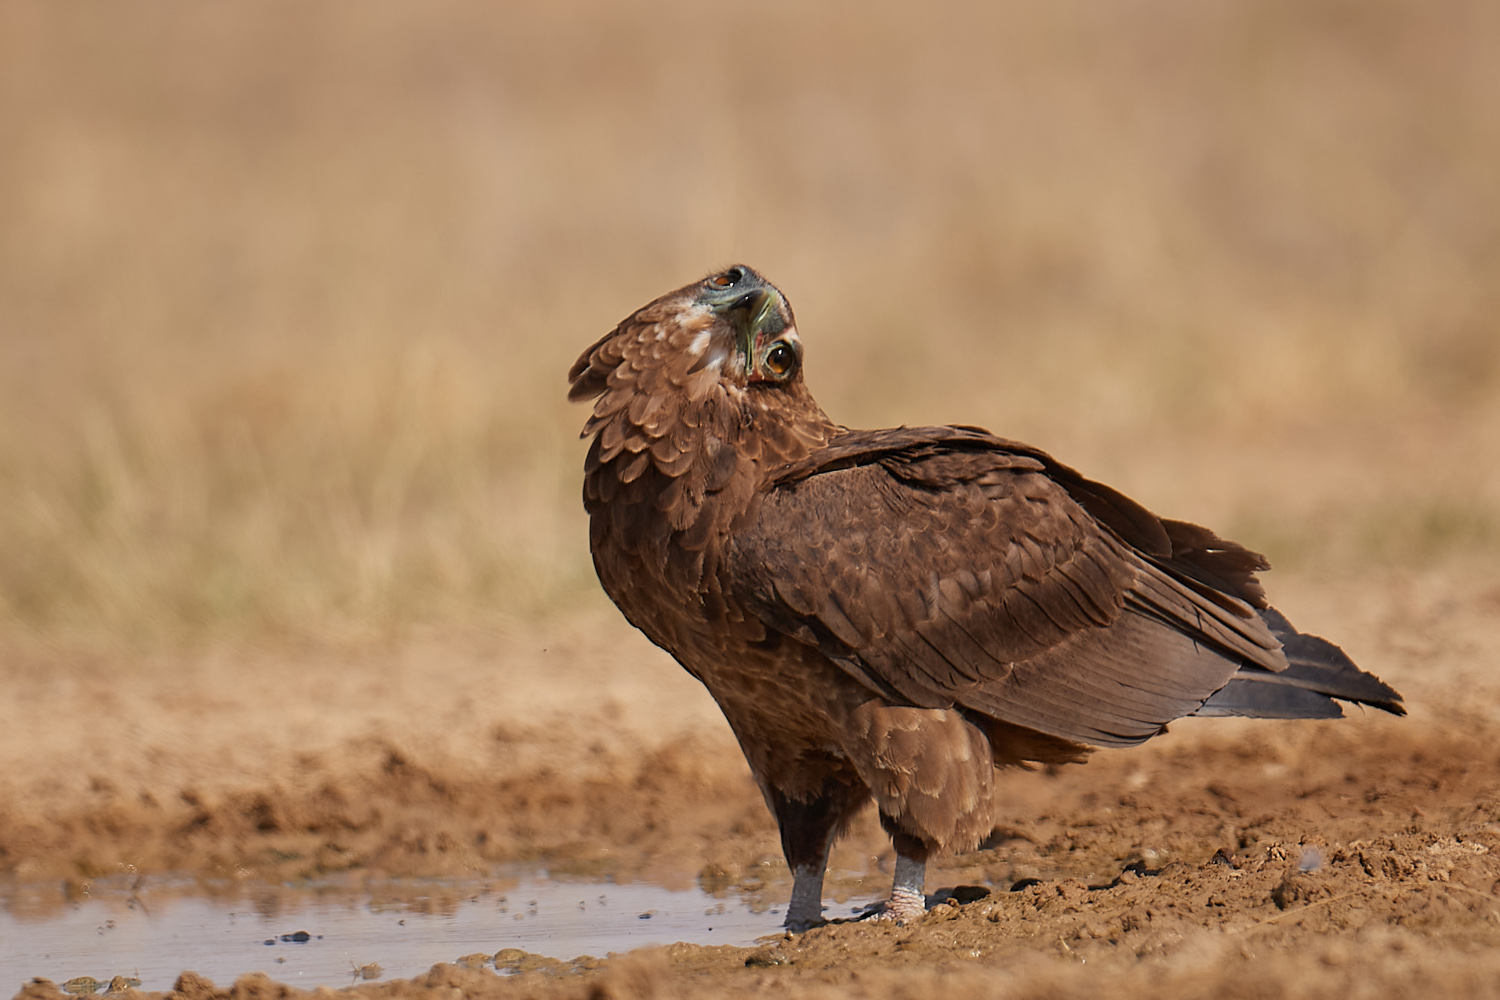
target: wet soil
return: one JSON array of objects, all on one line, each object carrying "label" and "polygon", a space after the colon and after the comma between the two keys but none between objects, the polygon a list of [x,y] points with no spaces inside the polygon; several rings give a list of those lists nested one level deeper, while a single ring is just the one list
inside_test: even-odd
[{"label": "wet soil", "polygon": [[[1488,995],[1500,984],[1500,585],[1483,571],[1349,580],[1279,579],[1278,595],[1295,620],[1339,639],[1359,661],[1402,689],[1413,714],[1404,720],[1356,710],[1340,723],[1192,720],[1139,750],[1099,753],[1088,764],[1004,775],[1005,819],[986,848],[933,865],[927,888],[960,890],[912,925],[839,923],[791,937],[776,931],[750,946],[675,945],[583,960],[543,944],[508,950],[498,929],[491,950],[456,941],[448,960],[413,978],[384,977],[347,987],[372,996],[628,997],[721,995],[914,996],[956,990],[979,996],[1324,996]],[[714,706],[675,666],[599,608],[562,625],[504,634],[404,638],[376,649],[224,650],[145,659],[17,648],[7,652],[9,697],[0,711],[0,873],[13,919],[45,920],[126,879],[141,889],[188,877],[202,894],[337,881],[352,888],[391,878],[485,879],[504,865],[543,865],[566,877],[611,878],[773,902],[788,889],[774,827]],[[892,854],[871,816],[838,847],[827,897],[831,916],[887,876]],[[302,991],[261,974],[215,984],[185,965],[171,992],[184,998],[290,996]],[[26,998],[61,998],[65,978],[0,984]],[[108,986],[104,968],[68,970]]]}]

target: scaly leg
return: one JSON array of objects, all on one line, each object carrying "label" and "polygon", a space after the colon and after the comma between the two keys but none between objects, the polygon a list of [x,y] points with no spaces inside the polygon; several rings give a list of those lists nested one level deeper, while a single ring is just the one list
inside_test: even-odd
[{"label": "scaly leg", "polygon": [[892,891],[881,915],[881,919],[890,919],[902,922],[922,916],[927,911],[924,892],[925,872],[925,860],[919,860],[898,854],[895,866]]},{"label": "scaly leg", "polygon": [[767,797],[777,818],[785,857],[794,877],[792,896],[783,925],[791,930],[802,931],[826,923],[822,913],[822,893],[824,877],[831,845],[848,817],[863,803],[863,788],[829,780],[820,795],[806,801],[793,800],[774,789],[768,790]]},{"label": "scaly leg", "polygon": [[789,930],[802,931],[824,923],[822,912],[822,892],[827,856],[825,851],[821,863],[804,865],[793,869],[794,885],[784,924]]},{"label": "scaly leg", "polygon": [[891,835],[897,855],[894,871],[892,889],[889,899],[870,911],[868,916],[873,919],[903,922],[920,917],[927,911],[924,890],[926,861],[931,851],[921,840],[898,830]]}]

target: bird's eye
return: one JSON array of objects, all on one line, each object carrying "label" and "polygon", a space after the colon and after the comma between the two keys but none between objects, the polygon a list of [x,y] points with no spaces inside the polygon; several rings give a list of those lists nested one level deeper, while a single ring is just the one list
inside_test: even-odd
[{"label": "bird's eye", "polygon": [[768,369],[774,374],[779,376],[787,374],[794,366],[796,362],[796,352],[787,341],[779,341],[771,347],[766,356],[765,363]]},{"label": "bird's eye", "polygon": [[719,288],[729,288],[739,283],[744,278],[744,273],[742,269],[738,267],[734,267],[718,275],[714,276],[711,280],[714,285]]}]

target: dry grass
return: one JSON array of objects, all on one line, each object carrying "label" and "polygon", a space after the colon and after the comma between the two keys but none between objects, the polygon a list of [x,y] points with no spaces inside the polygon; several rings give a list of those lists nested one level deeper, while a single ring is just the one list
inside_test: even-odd
[{"label": "dry grass", "polygon": [[580,413],[563,403],[563,372],[578,350],[636,305],[719,264],[742,258],[771,273],[797,304],[815,390],[833,416],[852,424],[964,421],[1036,442],[1159,509],[1233,530],[1283,564],[1349,576],[1376,562],[1440,564],[1500,556],[1500,8],[1486,0],[1063,4],[845,5],[776,3],[734,13],[683,3],[448,4],[71,6],[33,0],[0,11],[0,639],[157,645],[230,635],[340,637],[555,614],[596,601],[576,496]]}]

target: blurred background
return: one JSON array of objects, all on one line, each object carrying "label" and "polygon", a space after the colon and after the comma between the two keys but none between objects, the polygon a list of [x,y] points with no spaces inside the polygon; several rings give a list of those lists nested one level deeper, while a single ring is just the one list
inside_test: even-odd
[{"label": "blurred background", "polygon": [[97,4],[20,0],[0,6],[0,642],[155,649],[227,640],[353,642],[422,630],[559,620],[599,607],[579,501],[584,409],[565,403],[565,370],[581,350],[640,304],[730,262],[747,261],[778,282],[796,306],[813,390],[832,417],[850,425],[968,422],[1035,444],[1166,514],[1215,525],[1295,575],[1494,571],[1500,552],[1500,6],[1486,0],[1143,0],[1129,4],[775,2],[725,7],[682,2]]}]

